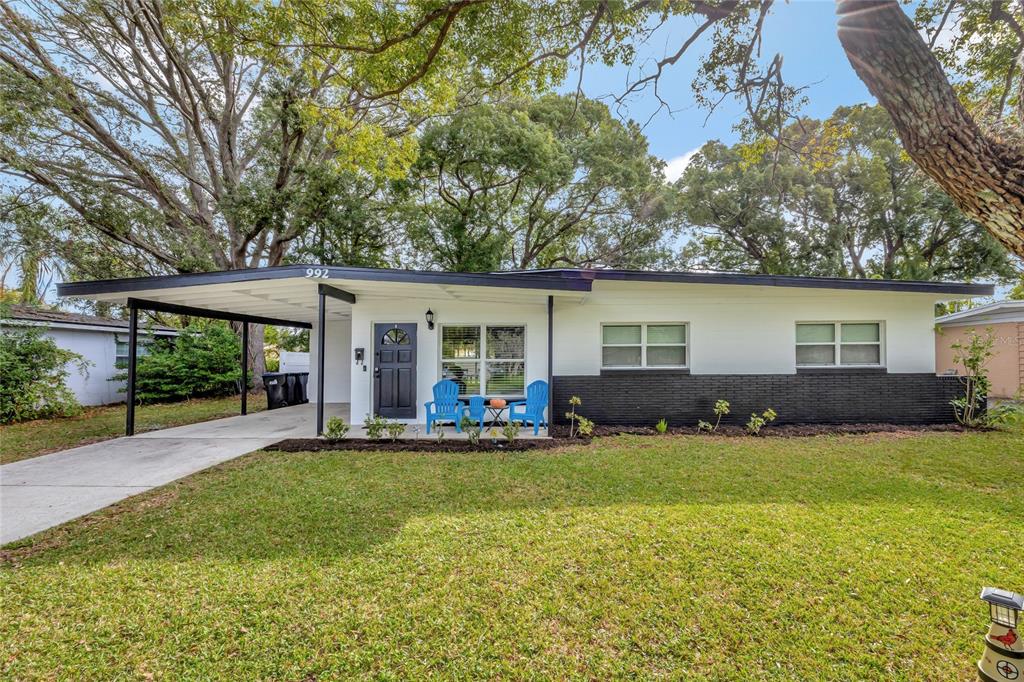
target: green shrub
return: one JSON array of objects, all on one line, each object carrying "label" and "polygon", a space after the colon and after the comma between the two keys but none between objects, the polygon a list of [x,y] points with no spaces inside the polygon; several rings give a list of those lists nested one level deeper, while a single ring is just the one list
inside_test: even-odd
[{"label": "green shrub", "polygon": [[1024,404],[1017,402],[1005,402],[986,411],[985,424],[991,427],[1017,427],[1024,426]]},{"label": "green shrub", "polygon": [[404,423],[397,421],[390,421],[386,423],[385,429],[392,441],[396,441],[406,430],[406,426]]},{"label": "green shrub", "polygon": [[380,439],[383,435],[389,423],[382,417],[378,415],[374,416],[367,414],[364,420],[363,425],[368,439],[375,440]]},{"label": "green shrub", "polygon": [[986,425],[987,421],[984,415],[987,396],[990,386],[986,364],[987,360],[994,355],[994,331],[987,327],[985,335],[980,335],[973,329],[968,332],[967,342],[958,342],[950,345],[954,352],[954,363],[964,366],[964,374],[959,378],[964,386],[964,395],[949,402],[953,407],[956,420],[962,425],[973,428]]},{"label": "green shrub", "polygon": [[507,442],[514,443],[518,436],[520,428],[522,428],[523,422],[517,420],[507,422],[503,427],[502,432]]},{"label": "green shrub", "polygon": [[660,434],[665,434],[668,429],[668,423],[666,419],[662,418],[655,426],[655,430]]},{"label": "green shrub", "polygon": [[759,435],[762,428],[767,424],[775,420],[778,414],[772,409],[768,407],[760,416],[752,412],[751,417],[746,426],[747,431],[752,435]]},{"label": "green shrub", "polygon": [[[186,328],[175,339],[159,339],[148,345],[147,354],[138,356],[136,375],[136,398],[140,403],[163,402],[194,398],[230,395],[239,391],[241,376],[241,344],[236,334],[226,325],[217,323]],[[114,378],[123,380],[128,377],[125,371]]]},{"label": "green shrub", "polygon": [[577,435],[581,435],[587,437],[591,436],[593,433],[594,425],[593,421],[581,415],[577,415],[578,424]]},{"label": "green shrub", "polygon": [[0,423],[9,423],[56,416],[70,416],[81,412],[81,406],[66,384],[66,380],[70,373],[68,363],[84,375],[89,363],[80,355],[59,347],[52,338],[45,336],[45,329],[36,327],[7,329],[0,334]]},{"label": "green shrub", "polygon": [[344,439],[350,429],[350,427],[342,418],[335,416],[327,420],[325,431],[324,433],[327,438],[332,439]]},{"label": "green shrub", "polygon": [[466,433],[468,442],[474,446],[479,442],[481,431],[479,422],[472,420],[468,416],[464,416],[460,423],[460,428]]}]

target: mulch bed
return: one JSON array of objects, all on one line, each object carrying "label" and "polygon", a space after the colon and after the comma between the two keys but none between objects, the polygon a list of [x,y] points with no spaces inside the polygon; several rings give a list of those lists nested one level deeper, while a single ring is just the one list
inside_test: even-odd
[{"label": "mulch bed", "polygon": [[[801,437],[842,434],[905,433],[934,432],[963,432],[969,430],[958,424],[899,424],[877,423],[860,423],[856,424],[800,424],[768,425],[762,428],[760,437]],[[653,427],[595,426],[593,437],[623,435],[660,435]],[[743,426],[721,424],[714,434],[700,433],[701,437],[741,437],[749,435]],[[673,435],[699,435],[695,427],[669,427],[667,433]],[[553,438],[565,437],[568,433],[568,426],[556,425],[551,430]]]},{"label": "mulch bed", "polygon": [[[568,439],[568,425],[555,425],[550,429],[551,439],[522,439],[509,443],[503,439],[493,442],[488,438],[482,439],[474,446],[466,440],[447,439],[441,441],[431,438],[390,440],[305,438],[284,440],[263,449],[269,451],[299,452],[344,450],[352,451],[401,452],[453,452],[546,450],[570,446],[587,445],[593,438]],[[882,433],[905,434],[932,432],[964,432],[968,430],[958,424],[939,424],[905,425],[875,423],[871,424],[800,424],[767,426],[762,429],[760,437],[805,437],[827,435],[849,435]],[[661,435],[652,427],[596,426],[592,437],[606,437],[624,435]],[[743,426],[721,425],[714,434],[698,434],[706,438],[744,437],[749,435]],[[668,435],[697,435],[695,427],[669,427]]]},{"label": "mulch bed", "polygon": [[589,443],[590,439],[578,439],[570,440],[563,438],[535,439],[522,439],[510,444],[502,438],[496,443],[492,443],[490,439],[483,439],[473,446],[466,440],[447,439],[440,441],[430,437],[419,439],[401,439],[394,441],[387,439],[371,440],[365,439],[288,439],[263,448],[268,451],[299,452],[344,450],[349,451],[400,452],[449,452],[510,451],[545,450]]}]

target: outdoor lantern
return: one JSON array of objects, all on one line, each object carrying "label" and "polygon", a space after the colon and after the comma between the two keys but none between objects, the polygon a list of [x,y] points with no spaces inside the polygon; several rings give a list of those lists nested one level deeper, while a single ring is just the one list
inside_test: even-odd
[{"label": "outdoor lantern", "polygon": [[432,310],[428,308],[425,315],[426,320],[429,331],[434,329],[434,314]]},{"label": "outdoor lantern", "polygon": [[982,589],[980,598],[989,604],[991,625],[985,637],[986,648],[978,664],[979,679],[985,682],[1001,682],[1007,680],[1020,680],[1024,667],[1024,641],[1017,631],[1021,611],[1024,610],[1024,596],[1008,591],[990,587]]}]

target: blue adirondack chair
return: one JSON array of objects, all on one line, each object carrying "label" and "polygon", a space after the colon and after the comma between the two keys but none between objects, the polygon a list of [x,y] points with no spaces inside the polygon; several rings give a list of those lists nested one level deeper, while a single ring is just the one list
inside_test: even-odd
[{"label": "blue adirondack chair", "polygon": [[546,381],[538,380],[531,383],[527,388],[526,401],[519,401],[508,404],[509,414],[508,418],[510,422],[517,421],[525,423],[532,423],[536,436],[541,425],[547,427],[547,422],[545,418],[545,411],[547,407],[549,387]]},{"label": "blue adirondack chair", "polygon": [[478,424],[478,428],[482,431],[486,415],[485,400],[483,396],[475,395],[477,396],[470,396],[466,410],[466,414],[470,420],[474,421]]},{"label": "blue adirondack chair", "polygon": [[465,405],[463,401],[458,400],[459,386],[453,381],[447,379],[436,383],[432,388],[434,400],[425,403],[426,413],[426,432],[430,434],[431,426],[435,421],[450,421],[454,423],[456,432],[461,433],[461,421]]}]

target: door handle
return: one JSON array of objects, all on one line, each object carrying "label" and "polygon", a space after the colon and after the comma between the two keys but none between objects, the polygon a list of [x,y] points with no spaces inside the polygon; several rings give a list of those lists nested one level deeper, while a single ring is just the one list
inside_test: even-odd
[{"label": "door handle", "polygon": [[380,371],[379,367],[375,367],[373,374],[374,378],[380,378]]}]

